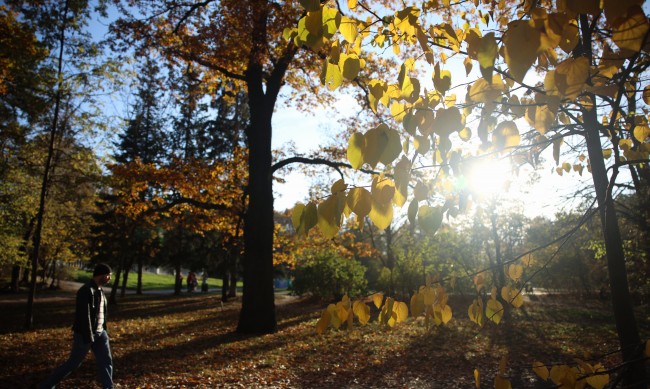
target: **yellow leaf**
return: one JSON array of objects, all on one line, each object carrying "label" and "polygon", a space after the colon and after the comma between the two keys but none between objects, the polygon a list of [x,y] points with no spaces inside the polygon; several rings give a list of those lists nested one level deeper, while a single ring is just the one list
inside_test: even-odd
[{"label": "yellow leaf", "polygon": [[553,142],[553,157],[556,163],[556,165],[559,165],[560,149],[561,146],[563,142],[563,138],[556,138]]},{"label": "yellow leaf", "polygon": [[397,315],[397,319],[395,320],[399,323],[400,322],[406,321],[408,317],[408,307],[406,303],[402,302],[395,302],[393,305],[393,310]]},{"label": "yellow leaf", "polygon": [[395,188],[394,183],[389,179],[382,176],[384,175],[374,175],[371,185],[371,193],[373,200],[381,204],[389,204],[392,202],[395,192]]},{"label": "yellow leaf", "polygon": [[377,309],[378,309],[381,307],[383,300],[383,294],[379,293],[375,293],[372,297],[373,302]]},{"label": "yellow leaf", "polygon": [[515,281],[517,281],[522,277],[523,273],[523,266],[516,264],[510,264],[508,268],[508,276]]},{"label": "yellow leaf", "polygon": [[351,165],[355,169],[360,169],[364,162],[365,139],[364,135],[356,131],[350,138],[348,142],[347,157]]},{"label": "yellow leaf", "polygon": [[362,325],[366,325],[369,322],[370,318],[370,307],[366,304],[361,301],[355,301],[353,305],[353,310],[354,314],[358,317],[359,321]]},{"label": "yellow leaf", "polygon": [[577,58],[569,58],[558,65],[555,71],[555,85],[560,93],[562,95],[573,101],[585,89],[587,81],[589,77],[589,60],[585,57],[579,57]]},{"label": "yellow leaf", "polygon": [[447,109],[439,109],[436,116],[434,121],[433,128],[435,133],[442,137],[448,137],[449,135],[462,129],[465,127],[463,123],[461,114],[457,107],[451,107]]},{"label": "yellow leaf", "polygon": [[469,92],[469,96],[472,101],[483,103],[493,102],[499,99],[505,90],[505,86],[502,80],[499,74],[492,76],[490,82],[483,78],[476,80],[470,87]]},{"label": "yellow leaf", "polygon": [[524,116],[526,109],[524,105],[520,103],[518,96],[514,95],[512,96],[511,96],[508,102],[508,105],[513,115],[517,118]]},{"label": "yellow leaf", "polygon": [[322,9],[322,24],[323,36],[328,39],[332,37],[338,30],[341,22],[341,15],[337,9],[324,6]]},{"label": "yellow leaf", "polygon": [[416,135],[413,140],[414,140],[414,146],[416,150],[416,152],[422,155],[425,155],[430,149],[430,143],[429,139],[430,139],[428,136],[424,136]]},{"label": "yellow leaf", "polygon": [[557,385],[565,385],[569,384],[572,388],[576,380],[575,374],[569,366],[565,365],[556,365],[551,368],[550,373],[550,377],[553,382]]},{"label": "yellow leaf", "polygon": [[352,10],[356,8],[357,6],[358,0],[348,0],[348,8]]},{"label": "yellow leaf", "polygon": [[480,374],[478,369],[474,369],[474,373],[475,385],[476,389],[480,389]]},{"label": "yellow leaf", "polygon": [[478,48],[477,54],[477,58],[479,62],[482,75],[484,79],[489,80],[493,80],[493,76],[492,76],[494,64],[498,53],[498,46],[493,32],[490,32],[483,37]]},{"label": "yellow leaf", "polygon": [[540,31],[531,25],[531,22],[523,20],[518,20],[509,23],[504,39],[505,51],[505,59],[511,74],[516,81],[522,82],[527,72],[534,63],[537,58],[538,50],[540,48],[541,40]]},{"label": "yellow leaf", "polygon": [[541,362],[537,361],[533,363],[533,370],[542,380],[546,381],[549,377],[549,372],[548,368]]},{"label": "yellow leaf", "polygon": [[453,313],[452,312],[451,308],[449,305],[445,305],[441,310],[441,317],[443,324],[447,324],[452,318]]},{"label": "yellow leaf", "polygon": [[468,315],[471,321],[475,322],[477,324],[482,327],[483,323],[483,312],[482,305],[478,302],[481,300],[474,300],[474,301],[470,306],[468,309]]},{"label": "yellow leaf", "polygon": [[385,82],[372,79],[369,84],[369,92],[370,92],[368,96],[371,108],[373,112],[377,113],[377,106],[379,102],[385,103],[385,96],[387,92],[388,88]]},{"label": "yellow leaf", "polygon": [[440,71],[440,67],[438,62],[434,67],[433,81],[435,89],[443,95],[451,86],[451,75],[450,71],[446,70]]},{"label": "yellow leaf", "polygon": [[301,217],[303,212],[305,208],[305,205],[301,203],[297,203],[294,207],[292,211],[292,225],[297,232],[301,224]]},{"label": "yellow leaf", "polygon": [[507,286],[503,286],[501,290],[501,296],[504,301],[509,301],[510,299],[510,293],[511,289],[510,287],[506,285]]},{"label": "yellow leaf", "polygon": [[604,371],[606,371],[602,365],[598,364],[594,366],[594,375],[588,376],[586,379],[587,383],[596,389],[601,389],[605,387],[609,382],[609,375]]},{"label": "yellow leaf", "polygon": [[337,234],[340,226],[343,208],[340,202],[340,195],[332,195],[326,200],[318,205],[318,227],[326,238],[332,238]]},{"label": "yellow leaf", "polygon": [[330,325],[336,329],[339,329],[340,327],[343,323],[340,319],[338,314],[337,305],[333,304],[329,304],[327,308],[327,312],[329,313],[330,319]]},{"label": "yellow leaf", "polygon": [[564,52],[568,54],[572,52],[576,46],[580,39],[579,30],[575,20],[570,20],[569,24],[565,25],[563,30],[562,35],[559,46]]},{"label": "yellow leaf", "polygon": [[330,91],[336,90],[342,84],[343,78],[341,71],[338,65],[330,63],[331,62],[327,61],[325,63],[326,70],[325,68],[325,76],[324,83]]},{"label": "yellow leaf", "polygon": [[346,201],[349,208],[361,219],[365,218],[370,212],[372,205],[372,197],[369,191],[364,188],[354,188],[349,191]]},{"label": "yellow leaf", "polygon": [[348,310],[344,305],[344,304],[340,302],[336,304],[336,312],[339,319],[342,323],[347,321],[350,312]]},{"label": "yellow leaf", "polygon": [[507,379],[498,375],[495,378],[495,389],[512,389],[511,382]]},{"label": "yellow leaf", "polygon": [[499,363],[499,374],[501,375],[506,375],[507,359],[505,355],[503,355],[500,360]]},{"label": "yellow leaf", "polygon": [[351,55],[343,57],[342,54],[342,61],[339,61],[339,66],[343,62],[341,69],[342,76],[349,80],[354,80],[357,76],[360,70],[360,62],[359,58],[355,55]]},{"label": "yellow leaf", "polygon": [[373,198],[371,210],[369,214],[370,219],[373,223],[379,230],[383,230],[387,228],[390,224],[392,220],[393,216],[393,209],[392,202],[386,203],[388,204],[378,202]]},{"label": "yellow leaf", "polygon": [[510,293],[510,297],[508,301],[516,308],[520,308],[523,304],[524,302],[523,295],[519,289],[511,289]]},{"label": "yellow leaf", "polygon": [[331,194],[334,194],[345,191],[347,189],[347,185],[344,181],[343,179],[339,179],[332,185],[331,190]]},{"label": "yellow leaf", "polygon": [[647,17],[639,5],[635,5],[629,14],[627,18],[614,25],[612,40],[614,41],[619,48],[636,52],[640,51],[649,28]]},{"label": "yellow leaf", "polygon": [[609,159],[612,155],[612,149],[603,149],[603,156],[605,159]]},{"label": "yellow leaf", "polygon": [[355,42],[355,40],[358,34],[357,24],[356,21],[345,16],[342,16],[341,20],[340,31],[344,38],[347,42],[351,43]]},{"label": "yellow leaf", "polygon": [[424,301],[423,296],[418,293],[415,293],[411,298],[410,302],[410,306],[411,312],[412,317],[419,317],[424,311]]},{"label": "yellow leaf", "polygon": [[643,101],[648,105],[650,105],[650,84],[644,87],[643,94]]},{"label": "yellow leaf", "polygon": [[637,124],[634,129],[633,134],[635,139],[642,143],[644,143],[649,136],[650,138],[650,127],[646,124]]},{"label": "yellow leaf", "polygon": [[503,306],[500,302],[495,299],[491,299],[487,301],[486,310],[486,317],[490,320],[497,324],[499,324],[503,316],[504,311]]},{"label": "yellow leaf", "polygon": [[395,101],[391,104],[390,109],[390,111],[392,116],[395,120],[399,122],[402,121],[406,113],[405,105],[396,101]]},{"label": "yellow leaf", "polygon": [[330,325],[331,317],[330,313],[326,310],[323,310],[321,317],[318,321],[316,326],[316,330],[318,334],[322,334],[327,328]]},{"label": "yellow leaf", "polygon": [[317,210],[316,206],[312,201],[305,206],[299,203],[294,208],[292,214],[292,224],[293,224],[297,234],[305,234],[312,228],[317,224],[318,220]]},{"label": "yellow leaf", "polygon": [[519,131],[517,126],[514,121],[505,121],[498,124],[492,135],[492,142],[496,150],[502,150],[506,148],[511,148],[515,147],[519,145],[521,140]]},{"label": "yellow leaf", "polygon": [[473,67],[472,61],[470,57],[468,55],[463,62],[465,68],[466,74],[467,77],[471,71]]}]

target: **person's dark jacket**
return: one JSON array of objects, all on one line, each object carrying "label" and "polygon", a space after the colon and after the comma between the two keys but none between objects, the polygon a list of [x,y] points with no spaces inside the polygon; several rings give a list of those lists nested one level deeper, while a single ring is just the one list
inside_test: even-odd
[{"label": "person's dark jacket", "polygon": [[[74,332],[82,335],[85,342],[93,342],[96,334],[97,321],[99,312],[99,306],[103,293],[92,278],[90,281],[85,284],[77,291],[76,300],[76,307],[75,320],[72,328]],[[107,307],[106,298],[103,298],[104,308],[104,318],[103,329],[106,330],[106,325]]]}]

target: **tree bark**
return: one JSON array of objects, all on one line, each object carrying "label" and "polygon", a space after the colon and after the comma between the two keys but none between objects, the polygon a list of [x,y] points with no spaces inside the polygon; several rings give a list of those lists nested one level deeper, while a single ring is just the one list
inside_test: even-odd
[{"label": "tree bark", "polygon": [[140,256],[138,262],[137,283],[136,295],[142,295],[143,293],[142,288],[142,284],[143,266],[144,268],[143,260],[142,256]]},{"label": "tree bark", "polygon": [[625,387],[636,388],[646,388],[646,376],[643,358],[643,349],[636,321],[629,289],[623,245],[611,192],[608,192],[609,182],[603,156],[599,128],[601,128],[594,110],[584,112],[585,128],[585,135],[592,172],[594,186],[596,193],[605,244],[614,316],[621,349],[624,361],[627,365],[627,371],[623,372],[624,376],[623,380]]},{"label": "tree bark", "polygon": [[253,21],[252,44],[246,75],[251,119],[249,127],[245,131],[249,147],[249,158],[248,162],[249,178],[247,190],[249,202],[244,221],[243,293],[242,302],[237,331],[243,333],[261,334],[277,332],[274,298],[272,249],[273,245],[273,220],[272,161],[271,145],[272,131],[271,119],[276,95],[267,87],[264,91],[264,71],[262,63],[265,56],[268,13],[268,4],[262,0],[249,2]]},{"label": "tree bark", "polygon": [[53,121],[49,136],[48,151],[44,168],[40,193],[39,206],[36,219],[36,224],[33,239],[33,246],[31,254],[31,265],[32,269],[25,320],[25,329],[33,329],[34,304],[36,288],[36,284],[38,261],[40,254],[40,248],[42,227],[45,210],[45,202],[47,195],[47,190],[51,166],[54,153],[54,146],[57,134],[57,129],[63,83],[62,68],[65,38],[65,33],[67,22],[67,16],[69,4],[68,0],[66,0],[62,15],[62,21],[59,42],[59,51],[57,75],[58,77],[58,82],[55,100],[54,114]]}]

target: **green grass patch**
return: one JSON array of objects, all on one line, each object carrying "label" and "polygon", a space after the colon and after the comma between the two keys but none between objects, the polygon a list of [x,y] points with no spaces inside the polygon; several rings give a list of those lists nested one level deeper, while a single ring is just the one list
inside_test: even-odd
[{"label": "green grass patch", "polygon": [[[172,275],[165,275],[149,273],[143,273],[142,278],[142,286],[143,290],[156,290],[173,289],[175,284],[175,277]],[[73,275],[74,281],[85,283],[92,277],[92,272],[84,270],[76,270]],[[127,289],[137,289],[137,273],[130,273],[127,282]],[[208,284],[210,288],[221,288],[223,284],[221,279],[213,278],[208,278]],[[184,278],[183,287],[186,288],[186,280]],[[237,286],[242,287],[242,283],[238,281]],[[199,289],[201,281],[199,275]]]}]

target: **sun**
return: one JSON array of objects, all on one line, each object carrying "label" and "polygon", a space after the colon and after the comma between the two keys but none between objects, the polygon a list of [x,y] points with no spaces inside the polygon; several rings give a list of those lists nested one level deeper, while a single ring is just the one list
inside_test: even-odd
[{"label": "sun", "polygon": [[480,199],[490,199],[498,197],[508,192],[513,175],[512,166],[508,158],[483,157],[472,161],[468,170],[465,174],[467,185],[470,191]]}]

